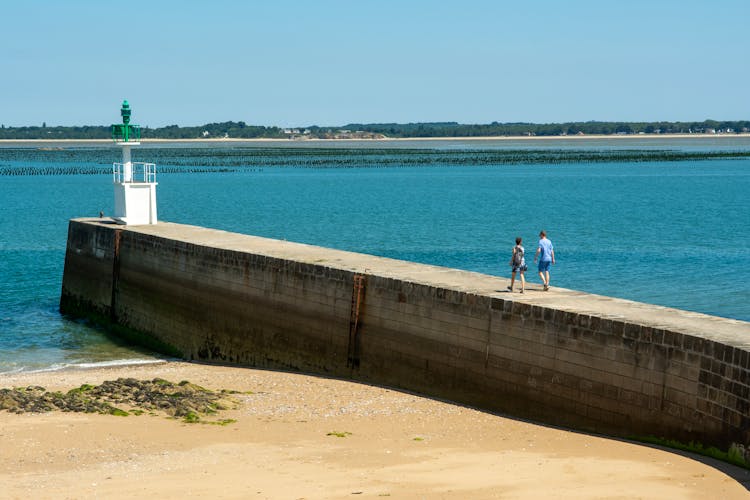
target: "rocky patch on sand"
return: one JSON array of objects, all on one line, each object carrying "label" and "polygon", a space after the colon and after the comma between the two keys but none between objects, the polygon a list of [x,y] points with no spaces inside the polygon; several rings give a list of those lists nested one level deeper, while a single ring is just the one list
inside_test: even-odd
[{"label": "rocky patch on sand", "polygon": [[[65,392],[50,392],[39,386],[29,386],[24,388],[0,389],[0,409],[16,413],[55,411],[97,413],[125,416],[131,414],[138,415],[145,412],[161,413],[190,422],[199,422],[201,415],[214,415],[219,411],[236,407],[237,401],[231,396],[237,392],[225,390],[214,392],[184,380],[178,384],[159,378],[143,381],[132,378],[119,378],[112,381],[106,381],[97,386],[85,384]],[[218,423],[229,423],[225,420]]]}]

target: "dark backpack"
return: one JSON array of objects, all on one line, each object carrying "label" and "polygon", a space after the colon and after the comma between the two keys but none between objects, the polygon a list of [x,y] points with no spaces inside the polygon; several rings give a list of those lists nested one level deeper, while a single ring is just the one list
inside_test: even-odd
[{"label": "dark backpack", "polygon": [[515,249],[513,260],[514,265],[519,266],[520,266],[523,261],[524,254],[524,250],[519,246],[516,246]]}]

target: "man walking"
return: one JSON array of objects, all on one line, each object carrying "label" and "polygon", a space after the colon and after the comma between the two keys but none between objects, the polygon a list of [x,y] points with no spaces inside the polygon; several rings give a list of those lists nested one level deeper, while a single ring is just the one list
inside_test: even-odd
[{"label": "man walking", "polygon": [[546,233],[543,229],[540,233],[540,238],[533,262],[538,262],[538,271],[544,287],[544,291],[549,290],[550,274],[550,266],[555,263],[555,257],[552,242],[546,238]]}]

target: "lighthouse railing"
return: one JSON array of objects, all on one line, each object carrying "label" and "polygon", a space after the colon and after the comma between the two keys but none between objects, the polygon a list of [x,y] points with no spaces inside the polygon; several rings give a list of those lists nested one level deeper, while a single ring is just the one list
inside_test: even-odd
[{"label": "lighthouse railing", "polygon": [[[130,124],[127,125],[123,124],[116,124],[111,126],[111,135],[114,142],[118,142],[140,141],[141,135],[140,125]],[[127,141],[125,139],[127,134]]]},{"label": "lighthouse railing", "polygon": [[132,162],[132,179],[128,181],[124,181],[124,163],[113,163],[113,182],[116,183],[130,182],[135,183],[156,183],[156,167],[155,163],[136,162]]}]

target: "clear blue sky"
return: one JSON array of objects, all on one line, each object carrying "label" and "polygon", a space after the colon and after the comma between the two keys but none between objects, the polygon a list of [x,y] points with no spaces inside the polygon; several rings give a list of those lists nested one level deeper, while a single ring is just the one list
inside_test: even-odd
[{"label": "clear blue sky", "polygon": [[350,1],[139,1],[27,0],[3,2],[0,18],[0,123],[9,126],[36,125],[105,125],[119,121],[120,101],[128,98],[133,108],[133,122],[143,126],[192,125],[232,120],[261,125],[297,126],[384,122],[449,121],[476,123],[528,121],[539,123],[588,120],[655,121],[729,120],[750,119],[750,0],[507,1]]}]

